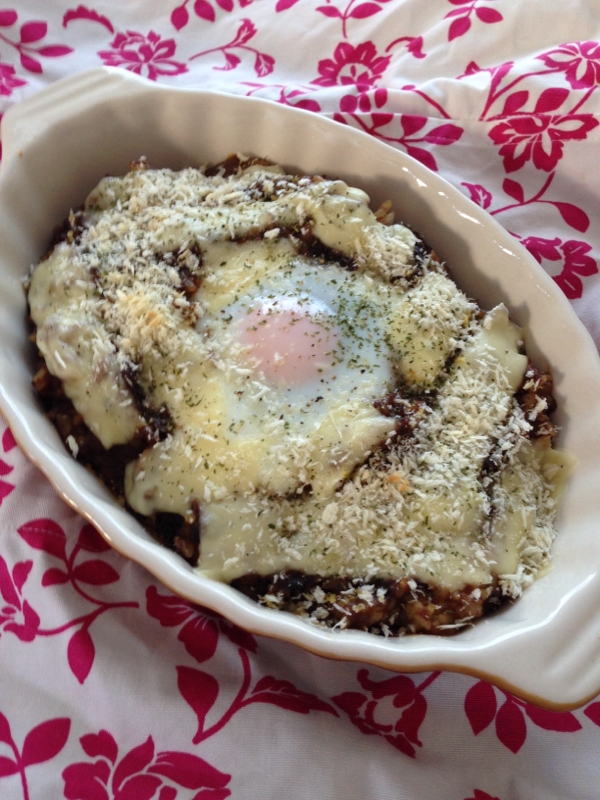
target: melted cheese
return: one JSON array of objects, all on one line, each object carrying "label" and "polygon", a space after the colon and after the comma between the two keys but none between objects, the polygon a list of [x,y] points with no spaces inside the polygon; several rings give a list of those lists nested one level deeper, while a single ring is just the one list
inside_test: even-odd
[{"label": "melted cheese", "polygon": [[[416,442],[405,452],[398,452],[395,472],[363,470],[352,483],[346,484],[336,497],[284,509],[279,502],[247,504],[212,504],[207,508],[202,540],[203,567],[216,577],[229,580],[250,571],[269,572],[283,569],[287,563],[308,573],[332,573],[344,564],[344,574],[378,576],[405,574],[452,589],[490,582],[495,569],[495,554],[481,532],[490,501],[481,484],[480,473],[493,437],[500,437],[504,422],[513,408],[513,389],[510,382],[517,380],[516,368],[523,377],[527,359],[516,352],[517,332],[501,306],[490,313],[476,335],[469,340],[416,437]],[[514,371],[503,370],[502,363],[510,363]]]},{"label": "melted cheese", "polygon": [[[202,531],[199,569],[225,582],[251,571],[267,574],[291,567],[313,573],[368,577],[411,577],[452,589],[489,583],[497,576],[505,592],[515,597],[549,559],[558,487],[567,462],[553,450],[542,451],[526,439],[531,427],[514,400],[528,361],[521,351],[521,334],[502,305],[484,315],[432,261],[423,263],[421,276],[415,276],[415,235],[402,225],[381,225],[369,209],[367,195],[338,181],[284,175],[280,168],[254,166],[230,177],[208,177],[201,171],[139,171],[102,181],[86,202],[89,225],[78,244],[61,244],[32,274],[29,298],[40,350],[86,423],[106,447],[128,441],[143,422],[121,375],[130,369],[153,408],[168,408],[173,424],[171,433],[127,465],[125,487],[127,503],[140,514],[168,511],[185,515],[195,502],[201,506]],[[318,325],[332,337],[331,363],[315,384],[300,388],[270,383],[235,336],[258,304],[293,302],[314,307]],[[410,391],[429,392],[412,438],[394,439],[395,419],[381,415],[373,406],[399,383]],[[309,233],[327,247],[355,261],[357,272],[301,254],[300,238]],[[493,447],[504,453],[499,475],[491,490],[481,482],[485,463]],[[201,276],[199,293],[190,299],[182,289],[181,267]]]},{"label": "melted cheese", "polygon": [[398,300],[391,312],[392,316],[387,331],[388,342],[392,351],[397,354],[399,371],[407,383],[422,387],[431,387],[442,372],[447,360],[458,346],[476,308],[450,279],[439,273],[432,272],[425,275],[420,283]]},{"label": "melted cheese", "polygon": [[31,280],[29,300],[38,329],[37,344],[51,373],[62,381],[64,390],[88,425],[106,448],[129,441],[143,422],[123,381],[117,352],[105,328],[101,325],[94,311],[95,294],[89,271],[81,261],[71,258],[70,248],[63,244],[38,266]]}]

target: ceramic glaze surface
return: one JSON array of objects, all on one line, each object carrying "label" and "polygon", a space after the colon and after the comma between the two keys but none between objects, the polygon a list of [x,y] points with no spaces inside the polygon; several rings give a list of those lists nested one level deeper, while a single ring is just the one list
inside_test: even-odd
[{"label": "ceramic glaze surface", "polygon": [[[600,690],[600,602],[600,544],[597,539],[600,432],[600,368],[595,347],[556,286],[524,249],[486,213],[424,166],[364,134],[302,111],[262,101],[193,90],[165,89],[114,69],[98,69],[62,81],[11,110],[3,119],[4,158],[0,178],[0,267],[4,289],[0,301],[0,406],[21,446],[70,504],[91,520],[116,549],[142,564],[177,593],[217,611],[251,631],[291,641],[327,657],[364,661],[400,671],[420,671],[439,667],[485,677],[518,693],[558,705],[575,705]],[[219,161],[232,151],[266,156],[292,170],[337,176],[369,193],[374,207],[388,198],[401,219],[416,230],[451,265],[456,283],[486,309],[504,301],[516,323],[527,327],[526,347],[539,366],[553,369],[561,430],[559,443],[580,461],[563,501],[554,553],[554,569],[531,587],[517,604],[454,638],[416,637],[388,640],[357,632],[332,633],[311,627],[299,619],[256,606],[229,587],[202,576],[149,538],[140,526],[118,506],[93,477],[67,454],[50,424],[43,416],[30,388],[31,373],[21,281],[46,248],[49,233],[105,174],[123,174],[131,161],[144,153],[153,166],[174,168]]]}]

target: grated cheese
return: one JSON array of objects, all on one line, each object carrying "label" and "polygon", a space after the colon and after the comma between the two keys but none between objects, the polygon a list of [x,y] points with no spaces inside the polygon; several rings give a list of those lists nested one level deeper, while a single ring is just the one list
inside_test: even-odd
[{"label": "grated cheese", "polygon": [[[83,419],[106,447],[127,442],[144,423],[124,373],[130,371],[153,408],[168,408],[173,430],[126,467],[126,502],[141,515],[165,510],[185,516],[198,501],[203,521],[199,570],[226,582],[250,572],[275,573],[291,566],[310,574],[356,576],[366,579],[407,576],[413,592],[420,581],[452,590],[499,581],[504,593],[516,598],[548,561],[555,530],[556,497],[568,463],[560,453],[539,447],[527,437],[537,416],[548,407],[542,398],[525,417],[514,397],[527,368],[520,332],[501,305],[484,315],[455,285],[434,259],[415,257],[416,235],[401,224],[382,225],[368,207],[368,195],[339,181],[285,175],[279,167],[254,165],[231,175],[206,175],[205,170],[136,170],[120,178],[104,178],[86,201],[87,226],[78,242],[60,244],[32,273],[29,297],[39,349]],[[313,303],[324,332],[336,325],[335,366],[316,396],[271,385],[236,340],[234,332],[251,299],[273,296]],[[395,417],[382,415],[373,404],[401,385],[407,399],[420,397],[411,436],[397,436]],[[336,254],[326,264],[302,252],[301,241],[309,234]],[[185,273],[199,277],[200,291],[191,297],[183,287]],[[374,587],[366,584],[355,591],[357,601],[374,602]],[[484,476],[488,459],[495,467],[494,478]],[[263,602],[276,607],[279,598],[268,595]],[[286,360],[283,350],[273,356],[276,363]],[[321,608],[315,619],[324,620],[329,612]],[[78,444],[68,441],[75,457]]]}]

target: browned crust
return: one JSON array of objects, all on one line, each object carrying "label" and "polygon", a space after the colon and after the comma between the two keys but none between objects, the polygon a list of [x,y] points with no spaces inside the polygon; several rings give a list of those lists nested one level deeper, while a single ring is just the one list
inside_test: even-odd
[{"label": "browned crust", "polygon": [[[540,370],[529,361],[521,387],[517,393],[516,398],[525,415],[526,419],[532,427],[530,437],[543,447],[547,448],[551,447],[552,441],[559,429],[550,419],[549,415],[556,410],[556,403],[553,393],[553,379],[551,373]],[[539,410],[540,406],[546,406]]]},{"label": "browned crust", "polygon": [[375,579],[371,580],[310,575],[293,569],[265,576],[250,573],[232,581],[231,585],[252,599],[264,605],[308,618],[329,628],[357,629],[387,636],[395,636],[420,633],[442,635],[451,635],[507,602],[496,583],[479,586],[468,585],[457,591],[452,591],[407,578],[396,580]]},{"label": "browned crust", "polygon": [[[33,387],[44,405],[48,419],[53,423],[66,448],[74,455],[78,461],[88,467],[107,487],[119,502],[125,505],[124,482],[126,465],[137,458],[149,445],[164,438],[169,428],[169,419],[161,410],[154,412],[143,404],[143,399],[137,402],[138,409],[146,421],[146,425],[138,429],[134,438],[127,444],[114,446],[107,450],[100,441],[86,425],[68,397],[64,393],[61,382],[50,373],[42,361],[32,380]],[[160,543],[182,556],[189,563],[194,565],[198,562],[201,524],[199,508],[197,503],[185,518],[177,514],[157,513],[145,518],[128,509]]]}]

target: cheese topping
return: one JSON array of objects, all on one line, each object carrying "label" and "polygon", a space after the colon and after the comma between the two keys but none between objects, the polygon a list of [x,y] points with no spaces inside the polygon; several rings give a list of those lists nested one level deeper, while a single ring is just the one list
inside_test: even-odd
[{"label": "cheese topping", "polygon": [[[80,415],[106,448],[130,441],[145,421],[136,391],[143,394],[146,407],[169,414],[170,431],[126,466],[125,497],[131,508],[144,516],[166,511],[184,516],[199,505],[202,523],[199,570],[227,582],[252,571],[265,574],[291,568],[322,575],[412,578],[453,590],[499,580],[504,592],[515,598],[549,559],[558,487],[567,462],[559,454],[527,438],[532,426],[514,399],[527,367],[520,332],[501,305],[484,315],[454,284],[434,259],[415,257],[416,236],[403,225],[382,225],[368,207],[368,195],[339,181],[285,175],[279,167],[253,165],[230,176],[198,170],[136,170],[121,178],[105,178],[86,200],[87,226],[76,241],[61,244],[32,272],[29,299],[40,351]],[[385,403],[409,408],[410,436],[399,428],[400,413],[387,413]],[[494,477],[485,476],[491,452],[499,453]]]}]

